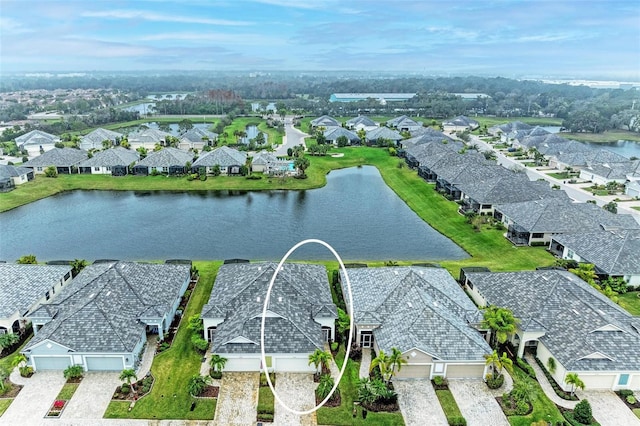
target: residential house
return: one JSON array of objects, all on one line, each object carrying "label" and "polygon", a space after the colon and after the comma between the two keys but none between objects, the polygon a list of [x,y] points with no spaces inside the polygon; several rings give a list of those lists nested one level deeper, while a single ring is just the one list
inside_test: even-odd
[{"label": "residential house", "polygon": [[351,130],[357,131],[362,130],[369,131],[377,128],[379,124],[375,122],[366,116],[359,116],[349,120],[345,123],[345,127]]},{"label": "residential house", "polygon": [[632,197],[639,198],[640,198],[640,181],[633,181],[626,184],[625,189],[625,194]]},{"label": "residential house", "polygon": [[155,344],[157,338],[161,341],[173,322],[182,297],[190,281],[190,264],[146,264],[130,262],[106,262],[89,265],[56,298],[52,303],[42,305],[28,316],[32,320],[35,335],[22,352],[28,357],[28,364],[36,370],[62,370],[72,365],[80,365],[87,371],[118,371],[136,368],[140,360],[145,344]]},{"label": "residential house", "polygon": [[550,247],[551,252],[564,259],[593,264],[596,272],[601,278],[623,278],[629,285],[640,286],[640,229],[632,230],[618,230],[589,232],[585,233],[563,234],[552,236]]},{"label": "residential house", "polygon": [[193,162],[193,154],[176,148],[167,147],[157,151],[151,152],[143,159],[138,162],[133,168],[134,174],[139,175],[146,175],[154,173],[162,173],[172,175],[176,175],[188,173],[187,164]]},{"label": "residential house", "polygon": [[510,341],[518,348],[517,353],[521,358],[526,348],[534,352],[543,365],[547,366],[552,357],[555,361],[555,371],[551,373],[557,383],[567,392],[572,387],[565,382],[568,373],[576,373],[584,383],[586,389],[597,390],[640,389],[640,319],[631,315],[578,277],[566,271],[553,270],[514,272],[466,272],[465,289],[479,307],[492,306],[507,307],[520,322]]},{"label": "residential house", "polygon": [[435,176],[436,189],[452,200],[461,200],[462,192],[455,186],[462,181],[469,170],[476,168],[489,163],[482,154],[474,152],[459,153],[457,152],[452,152],[449,154],[443,155],[439,160],[431,165],[427,160],[423,166],[425,173]]},{"label": "residential house", "polygon": [[327,143],[337,145],[337,140],[343,136],[347,138],[349,144],[356,144],[360,142],[359,136],[354,132],[350,130],[340,127],[333,127],[328,129],[323,133]]},{"label": "residential house", "polygon": [[493,126],[488,129],[488,133],[493,136],[500,137],[502,142],[511,142],[525,136],[529,134],[533,127],[525,123],[518,121],[513,121],[505,124]]},{"label": "residential house", "polygon": [[313,130],[319,127],[323,127],[327,129],[331,127],[341,127],[341,123],[332,117],[325,115],[317,118],[311,121],[310,125]]},{"label": "residential house", "polygon": [[184,133],[180,138],[179,148],[183,150],[190,150],[196,149],[200,152],[207,145],[211,146],[218,138],[219,134],[197,127],[193,127],[193,128]]},{"label": "residential house", "polygon": [[168,137],[173,136],[169,133],[155,129],[149,128],[137,133],[128,134],[128,141],[131,149],[136,150],[139,148],[143,148],[149,151],[153,150],[158,145],[165,145]]},{"label": "residential house", "polygon": [[560,170],[569,169],[580,169],[597,164],[606,164],[627,162],[629,159],[621,155],[605,149],[599,149],[597,150],[589,150],[571,153],[564,153],[550,158],[549,163],[549,167],[554,167]]},{"label": "residential house", "polygon": [[9,192],[17,186],[34,179],[34,171],[29,168],[10,165],[0,165],[0,192]]},{"label": "residential house", "polygon": [[460,150],[464,145],[461,141],[455,140],[441,132],[430,127],[423,127],[412,132],[412,138],[401,140],[398,145],[403,150],[407,150],[418,145],[435,142],[446,144],[451,143],[455,143],[456,148],[449,146],[450,150]]},{"label": "residential house", "polygon": [[293,163],[293,161],[281,159],[277,158],[274,154],[263,150],[260,152],[255,154],[251,162],[251,171],[271,175],[285,175],[292,174],[295,170]]},{"label": "residential house", "polygon": [[356,344],[364,348],[372,348],[378,353],[382,350],[388,354],[396,347],[407,362],[397,373],[396,378],[432,378],[436,376],[451,378],[483,378],[486,372],[484,357],[492,351],[483,336],[476,328],[483,317],[451,276],[445,269],[413,266],[408,267],[352,268],[348,270],[349,280],[353,297],[353,306],[350,305],[344,272],[341,280],[343,293],[347,302],[347,313],[353,317],[355,327],[353,339]]},{"label": "residential house", "polygon": [[0,306],[0,334],[11,333],[18,333],[29,321],[26,317],[43,303],[52,299],[65,286],[71,282],[71,267],[62,265],[18,264],[0,263]]},{"label": "residential house", "polygon": [[40,130],[34,130],[15,138],[15,142],[18,149],[22,150],[25,149],[30,157],[37,156],[44,152],[54,149],[56,143],[60,142],[60,138],[56,136]]},{"label": "residential house", "polygon": [[211,151],[202,153],[202,154],[192,165],[192,169],[195,173],[202,167],[204,167],[207,174],[211,174],[215,166],[219,166],[221,174],[232,175],[240,175],[241,167],[246,164],[247,157],[246,153],[226,146],[222,146]]},{"label": "residential house", "polygon": [[591,181],[595,184],[604,185],[613,182],[624,184],[628,181],[636,181],[640,180],[640,160],[631,160],[618,163],[603,163],[588,165],[580,170],[579,178]]},{"label": "residential house", "polygon": [[35,174],[44,174],[46,169],[51,166],[55,167],[58,174],[68,174],[75,173],[77,168],[80,163],[88,158],[88,153],[83,150],[72,148],[54,148],[34,158],[23,164],[22,166],[33,169]]},{"label": "residential house", "polygon": [[78,164],[79,173],[90,174],[107,174],[115,176],[123,176],[129,174],[129,166],[139,161],[141,155],[136,151],[120,147],[116,147],[105,150],[96,152],[92,157]]},{"label": "residential house", "polygon": [[389,141],[393,142],[393,145],[397,146],[399,141],[404,139],[402,135],[397,131],[384,126],[382,127],[377,127],[371,130],[366,131],[365,140],[367,144],[377,145],[384,141]]},{"label": "residential house", "polygon": [[414,131],[423,127],[422,124],[412,119],[405,115],[403,115],[387,121],[386,125],[391,128],[394,128],[401,132],[407,132],[411,133]]},{"label": "residential house", "polygon": [[565,198],[546,198],[539,200],[519,202],[495,206],[495,217],[508,228],[506,236],[514,245],[539,245],[548,246],[552,237],[559,234],[598,231],[602,229],[640,229],[640,224],[629,214],[613,214],[593,204],[587,203],[574,203]]},{"label": "residential house", "polygon": [[88,151],[94,149],[101,150],[105,148],[103,144],[104,141],[109,141],[110,143],[109,147],[117,145],[120,140],[123,136],[121,133],[116,132],[102,128],[98,128],[89,133],[81,138],[80,137],[80,142],[79,147],[84,150]]},{"label": "residential house", "polygon": [[469,118],[465,116],[459,116],[452,119],[442,122],[444,132],[450,132],[448,133],[462,132],[466,130],[472,131],[479,127],[479,123],[475,120]]},{"label": "residential house", "polygon": [[263,309],[269,284],[277,267],[277,263],[234,263],[222,265],[218,271],[209,302],[203,307],[201,315],[204,325],[204,337],[211,342],[211,351],[226,358],[225,371],[259,371],[264,368],[275,372],[314,372],[316,367],[309,365],[309,355],[317,349],[323,350],[324,343],[335,339],[335,323],[337,311],[332,299],[325,266],[285,262],[278,272],[269,298],[264,327],[264,348],[267,366],[263,366],[261,360],[261,328]]}]

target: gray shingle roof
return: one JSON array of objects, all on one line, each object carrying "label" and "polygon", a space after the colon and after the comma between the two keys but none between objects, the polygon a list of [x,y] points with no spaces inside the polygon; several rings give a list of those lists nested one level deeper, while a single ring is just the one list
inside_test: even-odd
[{"label": "gray shingle roof", "polygon": [[351,127],[355,126],[359,124],[365,126],[365,127],[376,126],[377,124],[367,116],[358,116],[347,121],[346,124]]},{"label": "gray shingle roof", "polygon": [[219,136],[217,133],[208,131],[208,130],[197,127],[195,127],[185,132],[182,136],[181,134],[181,139],[185,139],[191,142],[203,142],[203,138],[207,138],[212,141],[216,140]]},{"label": "gray shingle roof", "polygon": [[381,139],[388,139],[394,141],[398,141],[403,139],[403,138],[398,131],[385,127],[379,127],[366,132],[366,139],[371,141]]},{"label": "gray shingle roof", "polygon": [[80,140],[81,145],[86,149],[96,148],[97,149],[103,149],[102,142],[108,140],[115,142],[116,138],[121,138],[123,135],[120,133],[105,129],[101,128],[98,128],[84,136]]},{"label": "gray shingle roof", "polygon": [[586,261],[595,265],[597,269],[609,275],[640,275],[640,230],[622,230],[618,231],[603,231],[591,233],[584,233],[557,235],[552,238],[567,248],[573,251]]},{"label": "gray shingle roof", "polygon": [[16,146],[21,147],[27,145],[37,145],[50,144],[60,141],[59,137],[40,130],[34,130],[15,138]]},{"label": "gray shingle roof", "polygon": [[401,128],[406,127],[408,128],[413,127],[419,127],[423,125],[405,115],[401,116],[397,117],[390,120],[385,124],[390,127]]},{"label": "gray shingle roof", "polygon": [[636,173],[640,173],[640,160],[636,160],[632,161],[629,161],[618,163],[595,164],[581,169],[587,173],[589,173],[610,180],[626,180],[628,175],[633,175]]},{"label": "gray shingle roof", "polygon": [[317,118],[311,121],[310,124],[315,127],[321,126],[326,127],[340,127],[341,125],[342,124],[335,119],[334,118],[327,115],[323,115],[323,116]]},{"label": "gray shingle roof", "polygon": [[[480,313],[445,269],[437,268],[412,267],[384,267],[380,268],[356,268],[348,270],[354,301],[355,323],[361,325],[368,324],[378,326],[373,332],[378,345],[387,352],[394,346],[403,352],[415,348],[444,360],[482,360],[485,354],[490,353],[490,348],[479,332],[468,323],[480,321]],[[343,274],[342,279],[343,292],[347,295],[346,280]]]},{"label": "gray shingle roof", "polygon": [[629,161],[629,159],[623,156],[607,150],[605,149],[601,149],[597,150],[592,150],[556,155],[559,162],[573,166],[585,166],[604,163],[619,163]]},{"label": "gray shingle roof", "polygon": [[139,320],[151,307],[163,314],[171,314],[172,305],[181,295],[180,290],[190,277],[190,266],[183,264],[143,264],[131,262],[112,262],[88,265],[61,293],[51,305],[46,305],[29,316],[36,317],[46,316],[51,312],[57,312],[56,316],[39,331],[26,347],[27,351],[40,342],[48,339],[76,351],[89,352],[131,352],[143,335],[146,325]]},{"label": "gray shingle roof", "polygon": [[149,128],[151,129],[146,129],[141,132],[128,135],[128,141],[131,143],[137,142],[142,143],[159,143],[166,140],[167,136],[172,136],[171,133],[166,132],[155,129]]},{"label": "gray shingle roof", "polygon": [[71,267],[62,265],[34,265],[12,264],[0,264],[0,318],[5,318],[11,315],[18,309],[21,315],[25,315],[35,302],[44,297],[45,293],[61,281],[66,274],[71,272]]},{"label": "gray shingle roof", "polygon": [[45,167],[49,166],[68,167],[76,165],[88,158],[88,155],[86,151],[72,148],[53,148],[53,149],[45,152],[39,156],[34,158],[23,164],[24,167]]},{"label": "gray shingle roof", "polygon": [[217,165],[223,167],[227,167],[237,165],[244,165],[246,161],[246,153],[230,148],[226,146],[222,146],[211,151],[202,153],[202,155],[193,163],[193,167],[211,167]]},{"label": "gray shingle roof", "polygon": [[496,126],[492,126],[489,130],[491,133],[495,133],[499,131],[505,134],[520,131],[526,131],[527,133],[533,129],[531,125],[518,121],[511,122]]},{"label": "gray shingle roof", "polygon": [[327,129],[324,133],[325,138],[329,141],[336,141],[339,137],[344,136],[350,141],[357,141],[360,139],[356,133],[347,129],[340,127],[334,127]]},{"label": "gray shingle roof", "polygon": [[[476,289],[480,292],[488,303],[497,306],[509,307],[521,321],[520,327],[525,330],[532,329],[545,329],[545,334],[539,339],[565,368],[571,371],[609,371],[640,370],[640,328],[636,319],[579,278],[566,271],[549,270],[535,271],[492,273],[473,272],[465,274]],[[610,359],[583,359],[597,352],[607,355]],[[598,331],[612,325],[618,331]]]},{"label": "gray shingle roof", "polygon": [[[332,300],[325,267],[320,265],[298,264],[287,263],[279,273],[273,287],[269,304],[269,310],[278,316],[267,318],[265,325],[265,351],[271,353],[307,353],[322,347],[322,333],[320,324],[314,321],[312,317],[321,317],[337,318],[337,312]],[[203,308],[201,318],[226,318],[217,328],[212,345],[212,352],[229,353],[256,353],[260,351],[260,330],[262,310],[268,286],[277,265],[276,263],[246,263],[242,264],[228,264],[220,267],[209,301]],[[253,343],[231,343],[238,338],[247,339]]]},{"label": "gray shingle roof", "polygon": [[252,164],[257,165],[266,165],[270,163],[274,163],[278,162],[278,160],[276,156],[272,153],[265,151],[261,151],[254,156],[252,160]]},{"label": "gray shingle roof", "polygon": [[92,158],[86,160],[80,163],[78,167],[95,167],[93,166],[102,167],[127,166],[138,161],[140,157],[139,153],[136,151],[127,149],[120,147],[116,147],[95,153]]},{"label": "gray shingle roof", "polygon": [[20,167],[11,165],[0,165],[0,178],[5,178],[18,177],[32,172],[32,170],[24,167]]},{"label": "gray shingle roof", "polygon": [[465,116],[459,116],[449,120],[443,122],[443,126],[454,126],[458,127],[465,126],[471,128],[475,128],[479,127],[479,123],[475,120],[469,118]]},{"label": "gray shingle roof", "polygon": [[149,153],[148,156],[138,162],[138,165],[152,167],[184,166],[188,162],[192,162],[193,158],[193,154],[176,148],[167,147],[157,151]]}]

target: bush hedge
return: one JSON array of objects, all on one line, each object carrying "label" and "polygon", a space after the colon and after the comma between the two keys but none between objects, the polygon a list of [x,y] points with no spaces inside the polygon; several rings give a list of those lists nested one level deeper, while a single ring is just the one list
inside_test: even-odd
[{"label": "bush hedge", "polygon": [[538,364],[548,380],[555,392],[561,399],[576,401],[580,399],[576,396],[564,391],[557,383],[539,359],[536,357],[535,359]]}]

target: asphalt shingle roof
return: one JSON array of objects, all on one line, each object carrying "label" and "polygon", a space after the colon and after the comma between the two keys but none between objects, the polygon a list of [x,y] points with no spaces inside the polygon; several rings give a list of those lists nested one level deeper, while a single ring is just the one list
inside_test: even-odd
[{"label": "asphalt shingle roof", "polygon": [[24,167],[20,167],[11,165],[0,165],[0,178],[5,178],[18,177],[32,172],[32,170]]},{"label": "asphalt shingle roof", "polygon": [[172,136],[171,133],[166,132],[155,129],[149,128],[151,129],[146,129],[141,132],[128,135],[128,141],[131,143],[137,142],[142,143],[159,143],[166,140],[167,136]]},{"label": "asphalt shingle roof", "polygon": [[35,302],[44,297],[45,293],[61,281],[66,274],[71,272],[71,267],[62,265],[38,265],[16,264],[0,264],[0,318],[10,317],[17,309],[21,315],[25,315]]},{"label": "asphalt shingle roof", "polygon": [[388,139],[394,141],[398,141],[403,139],[403,138],[398,131],[385,127],[379,127],[366,132],[366,139],[369,140]]},{"label": "asphalt shingle roof", "polygon": [[185,139],[191,142],[203,142],[204,138],[206,138],[212,141],[217,139],[219,135],[216,133],[198,127],[194,127],[186,132],[181,136],[181,139]]},{"label": "asphalt shingle roof", "polygon": [[[314,321],[314,317],[337,318],[337,312],[332,300],[325,267],[320,265],[286,263],[278,274],[273,286],[268,309],[277,317],[267,317],[265,325],[265,351],[272,353],[307,353],[322,347],[322,332],[320,324]],[[260,330],[262,310],[269,283],[277,266],[277,263],[255,263],[228,264],[220,267],[209,301],[202,309],[202,318],[226,318],[217,327],[212,346],[212,351],[222,353],[256,353],[260,351]],[[237,338],[246,339],[254,343],[232,343]]]},{"label": "asphalt shingle roof", "polygon": [[89,148],[93,148],[102,149],[102,141],[109,140],[115,142],[116,138],[121,138],[123,135],[120,133],[105,129],[99,128],[91,132],[81,138],[80,142],[84,145],[86,144],[91,145]]},{"label": "asphalt shingle roof", "polygon": [[[503,273],[471,272],[465,275],[490,305],[508,307],[521,322],[520,329],[544,330],[545,334],[539,339],[565,368],[571,371],[640,371],[640,323],[634,317],[574,275],[566,271],[548,270],[544,271],[501,272]],[[611,358],[585,359],[597,352],[603,354]],[[604,331],[612,326],[616,331]]]},{"label": "asphalt shingle roof", "polygon": [[87,152],[83,150],[72,148],[53,148],[53,149],[45,152],[39,156],[34,158],[23,164],[24,167],[42,167],[49,166],[68,167],[76,165],[88,158]]},{"label": "asphalt shingle roof", "polygon": [[86,160],[80,163],[78,167],[104,167],[123,166],[127,166],[138,161],[140,157],[139,153],[136,151],[127,149],[120,147],[116,147],[95,153],[92,158]]},{"label": "asphalt shingle roof", "polygon": [[358,135],[354,132],[344,128],[340,127],[334,127],[327,129],[324,133],[325,138],[330,141],[336,141],[339,137],[344,136],[350,141],[355,141],[359,140]]},{"label": "asphalt shingle roof", "polygon": [[334,118],[327,115],[322,116],[315,119],[310,122],[312,126],[319,127],[317,126],[330,127],[340,127],[341,125],[342,124],[335,119]]},{"label": "asphalt shingle roof", "polygon": [[377,125],[377,124],[367,116],[358,116],[347,121],[346,123],[347,125],[352,127],[360,124],[366,127],[378,126]]},{"label": "asphalt shingle roof", "polygon": [[38,343],[48,339],[76,351],[89,352],[129,352],[133,350],[143,334],[146,326],[140,319],[151,307],[163,314],[171,314],[172,304],[181,296],[180,289],[190,278],[190,265],[180,264],[145,264],[130,262],[107,262],[87,266],[58,296],[52,304],[44,305],[29,317],[46,317],[52,313],[56,313],[55,317],[42,328],[26,347],[27,351]]},{"label": "asphalt shingle roof", "polygon": [[[478,310],[445,269],[437,268],[415,267],[382,267],[380,268],[355,268],[347,270],[352,289],[355,316],[354,320],[356,324],[378,326],[373,331],[376,341],[381,348],[389,352],[393,346],[403,352],[415,348],[442,360],[481,360],[491,349],[477,330],[468,323],[480,322],[481,316]],[[347,295],[346,280],[343,274],[342,279],[343,292]]]},{"label": "asphalt shingle roof", "polygon": [[480,125],[479,124],[476,120],[471,119],[465,116],[459,116],[449,120],[445,121],[442,126],[454,126],[458,127],[465,126],[471,128],[476,128]]},{"label": "asphalt shingle roof", "polygon": [[573,166],[586,166],[605,163],[619,163],[629,161],[629,159],[623,156],[607,150],[605,149],[600,149],[598,150],[591,150],[557,155],[557,158],[560,163],[567,164]]},{"label": "asphalt shingle roof", "polygon": [[167,147],[157,151],[149,153],[148,156],[138,162],[138,165],[150,167],[157,167],[184,166],[188,162],[192,162],[193,158],[193,154],[176,148]]},{"label": "asphalt shingle roof", "polygon": [[582,233],[558,235],[552,238],[577,254],[586,261],[595,265],[597,269],[609,275],[640,275],[640,230],[621,230],[617,231],[602,231],[590,233]]},{"label": "asphalt shingle roof", "polygon": [[217,165],[221,167],[227,167],[237,165],[244,165],[246,161],[246,153],[225,146],[223,146],[208,152],[203,152],[201,156],[193,163],[193,167],[211,167]]},{"label": "asphalt shingle roof", "polygon": [[60,141],[59,137],[40,130],[34,130],[15,138],[16,145],[19,147],[27,145],[35,145],[50,144]]}]

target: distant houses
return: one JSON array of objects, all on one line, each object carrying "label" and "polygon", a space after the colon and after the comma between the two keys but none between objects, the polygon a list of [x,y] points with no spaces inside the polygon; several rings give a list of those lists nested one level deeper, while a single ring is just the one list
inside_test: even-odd
[{"label": "distant houses", "polygon": [[40,130],[34,130],[15,138],[15,142],[19,150],[26,150],[29,157],[40,155],[41,153],[54,149],[56,143],[60,142],[60,138],[56,136]]},{"label": "distant houses", "polygon": [[[88,151],[92,149],[99,150],[117,145],[117,142],[124,136],[120,133],[101,128],[98,128],[89,133],[81,138],[79,144],[80,149]],[[105,141],[107,141],[107,145],[105,146]]]},{"label": "distant houses", "polygon": [[13,190],[17,186],[34,179],[34,174],[33,169],[29,168],[10,165],[0,165],[0,192],[7,192]]}]

